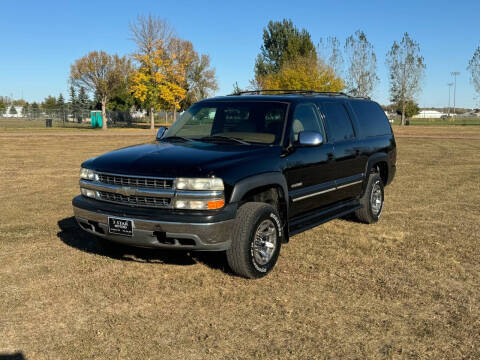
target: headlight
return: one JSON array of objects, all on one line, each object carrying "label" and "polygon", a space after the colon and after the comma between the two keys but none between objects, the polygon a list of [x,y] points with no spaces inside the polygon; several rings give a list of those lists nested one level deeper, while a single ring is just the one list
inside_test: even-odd
[{"label": "headlight", "polygon": [[97,180],[98,178],[97,174],[92,170],[84,168],[81,168],[80,173],[80,177],[81,179],[90,180]]},{"label": "headlight", "polygon": [[218,178],[177,178],[176,183],[176,188],[180,190],[224,190],[224,185],[222,179]]}]

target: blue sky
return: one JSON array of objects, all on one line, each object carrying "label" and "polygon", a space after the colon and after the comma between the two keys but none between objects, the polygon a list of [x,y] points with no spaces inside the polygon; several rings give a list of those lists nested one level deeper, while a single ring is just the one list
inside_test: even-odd
[{"label": "blue sky", "polygon": [[151,13],[166,19],[174,26],[179,36],[192,41],[197,51],[209,54],[216,69],[219,82],[219,95],[230,93],[235,80],[244,88],[253,76],[254,61],[262,42],[262,30],[270,20],[292,19],[294,24],[309,31],[315,44],[321,37],[335,36],[342,41],[358,29],[363,30],[376,50],[380,80],[373,97],[381,103],[388,103],[388,82],[385,55],[395,39],[399,41],[405,31],[420,44],[427,67],[423,90],[418,99],[420,106],[445,106],[448,101],[448,84],[452,79],[449,72],[460,71],[457,83],[457,107],[471,107],[480,105],[466,71],[467,62],[480,42],[480,1],[403,1],[399,2],[381,1],[235,1],[141,1],[71,1],[65,0],[43,1],[20,1],[4,2],[1,7],[0,35],[0,95],[18,98],[22,96],[29,101],[41,101],[48,95],[67,94],[70,63],[90,51],[102,49],[110,53],[129,54],[135,49],[129,38],[128,24],[139,14]]}]

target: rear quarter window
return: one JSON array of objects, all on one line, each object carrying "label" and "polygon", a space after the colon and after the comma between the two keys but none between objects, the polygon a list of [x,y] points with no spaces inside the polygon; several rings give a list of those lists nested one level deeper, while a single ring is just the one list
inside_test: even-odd
[{"label": "rear quarter window", "polygon": [[370,101],[351,101],[350,104],[354,111],[359,123],[360,129],[362,136],[367,137],[385,135],[391,134],[391,128],[387,118],[384,112],[378,104],[374,102]]}]

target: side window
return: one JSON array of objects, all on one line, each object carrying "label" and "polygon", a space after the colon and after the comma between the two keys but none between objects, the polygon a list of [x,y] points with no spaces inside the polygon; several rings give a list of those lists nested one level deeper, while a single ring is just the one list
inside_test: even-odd
[{"label": "side window", "polygon": [[302,131],[315,131],[321,133],[324,138],[324,133],[323,128],[320,123],[320,119],[318,118],[317,113],[313,104],[298,104],[295,109],[293,117],[291,132],[293,141],[298,141],[298,134]]},{"label": "side window", "polygon": [[365,136],[365,137],[391,134],[391,128],[387,118],[384,112],[381,108],[377,103],[371,101],[359,100],[352,100],[350,103],[355,113],[358,120],[359,125],[361,129],[361,135]]},{"label": "side window", "polygon": [[326,124],[329,141],[336,142],[347,140],[355,137],[353,127],[349,116],[343,104],[335,102],[324,102],[326,103],[321,103],[320,108],[325,120]]}]

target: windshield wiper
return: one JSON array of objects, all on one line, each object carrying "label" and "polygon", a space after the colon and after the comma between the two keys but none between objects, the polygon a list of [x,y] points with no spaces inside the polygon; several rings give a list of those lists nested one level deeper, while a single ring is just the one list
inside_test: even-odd
[{"label": "windshield wiper", "polygon": [[169,137],[161,138],[160,141],[192,141],[194,140],[185,137],[179,136],[167,136]]},{"label": "windshield wiper", "polygon": [[217,135],[213,135],[209,136],[205,136],[195,140],[204,141],[213,141],[218,140],[223,141],[227,141],[239,143],[245,145],[252,145],[248,142],[237,138],[232,137]]}]

